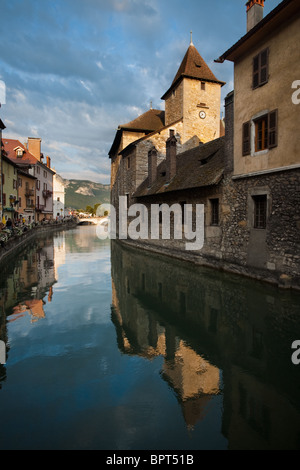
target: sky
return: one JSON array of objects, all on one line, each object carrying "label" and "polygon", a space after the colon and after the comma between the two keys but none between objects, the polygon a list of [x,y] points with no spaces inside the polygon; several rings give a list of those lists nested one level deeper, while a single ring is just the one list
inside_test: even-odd
[{"label": "sky", "polygon": [[[222,107],[226,95],[234,88],[233,77],[233,65],[228,62],[217,65],[214,61],[246,33],[246,0],[26,0],[0,0],[0,100],[2,104],[0,116],[6,126],[3,137],[17,139],[24,143],[28,137],[40,137],[42,141],[42,153],[51,157],[52,165],[61,176],[68,179],[83,179],[105,184],[110,182],[110,162],[108,154],[118,126],[128,122],[150,109],[150,102],[157,109],[164,109],[164,102],[160,99],[170,86],[190,43],[190,31],[193,31],[193,42],[199,52],[219,80],[227,82],[222,91]],[[265,0],[265,15],[279,4],[281,0]]]}]

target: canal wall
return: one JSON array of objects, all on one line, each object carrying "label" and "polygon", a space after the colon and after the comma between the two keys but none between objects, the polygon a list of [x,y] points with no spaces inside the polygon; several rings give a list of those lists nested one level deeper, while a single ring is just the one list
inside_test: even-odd
[{"label": "canal wall", "polygon": [[184,242],[180,240],[172,241],[171,245],[168,240],[133,241],[128,239],[117,241],[124,246],[142,251],[151,252],[162,256],[184,261],[197,266],[201,266],[245,277],[274,285],[282,289],[291,289],[300,291],[300,286],[297,278],[292,278],[276,271],[276,272],[261,268],[255,268],[232,262],[195,251],[191,252],[184,249]]},{"label": "canal wall", "polygon": [[0,248],[0,267],[5,260],[9,257],[16,254],[20,251],[31,241],[38,236],[52,233],[57,231],[61,231],[75,228],[77,226],[77,222],[70,221],[65,223],[60,224],[46,225],[40,225],[31,229],[19,236],[12,237],[4,246]]}]

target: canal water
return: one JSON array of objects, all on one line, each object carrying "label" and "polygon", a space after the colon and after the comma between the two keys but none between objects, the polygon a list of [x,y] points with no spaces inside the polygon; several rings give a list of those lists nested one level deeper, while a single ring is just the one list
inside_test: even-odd
[{"label": "canal water", "polygon": [[292,343],[300,338],[300,295],[253,281],[122,247],[116,242],[101,241],[96,238],[95,227],[83,227],[39,238],[13,258],[7,259],[0,272],[0,340],[5,342],[7,349],[7,363],[0,366],[0,449],[92,449],[119,450],[300,449],[300,366],[292,362]]}]

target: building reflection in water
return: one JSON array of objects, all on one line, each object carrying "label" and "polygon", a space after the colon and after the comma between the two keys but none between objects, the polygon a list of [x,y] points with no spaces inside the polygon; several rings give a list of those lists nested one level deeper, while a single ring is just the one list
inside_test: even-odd
[{"label": "building reflection in water", "polygon": [[112,317],[116,330],[119,349],[125,354],[142,356],[150,360],[158,355],[164,357],[161,376],[175,392],[188,428],[193,428],[202,420],[214,404],[214,397],[220,395],[223,401],[222,433],[228,440],[230,449],[300,449],[300,371],[291,363],[291,343],[300,336],[299,308],[300,296],[296,293],[279,291],[273,287],[236,276],[227,275],[203,268],[198,268],[187,264],[122,247],[116,242],[112,242],[112,286],[113,296]]},{"label": "building reflection in water", "polygon": [[[37,245],[34,241],[22,252],[18,258],[7,259],[7,263],[2,267],[0,279],[0,339],[7,344],[7,324],[28,317],[31,323],[34,323],[45,318],[45,304],[51,303],[54,291],[53,285],[58,281],[58,267],[65,262],[65,246],[64,239],[65,235],[63,232],[54,238],[50,237],[41,237]],[[5,378],[5,367],[0,365],[0,384]],[[8,344],[7,357],[9,356],[9,346]]]}]

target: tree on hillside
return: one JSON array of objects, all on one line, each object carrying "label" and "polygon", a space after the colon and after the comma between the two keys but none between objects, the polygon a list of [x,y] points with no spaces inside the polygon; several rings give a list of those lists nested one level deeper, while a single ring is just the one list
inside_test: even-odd
[{"label": "tree on hillside", "polygon": [[98,209],[101,205],[101,203],[97,203],[99,204],[95,204],[94,207],[93,215],[96,216],[97,215],[97,211]]},{"label": "tree on hillside", "polygon": [[94,207],[88,205],[85,212],[86,212],[92,215],[92,216],[96,216],[97,213],[97,209],[102,205],[99,203],[97,204],[95,204]]},{"label": "tree on hillside", "polygon": [[86,208],[85,212],[90,214],[93,215],[93,211],[94,209],[90,206],[88,205]]}]

